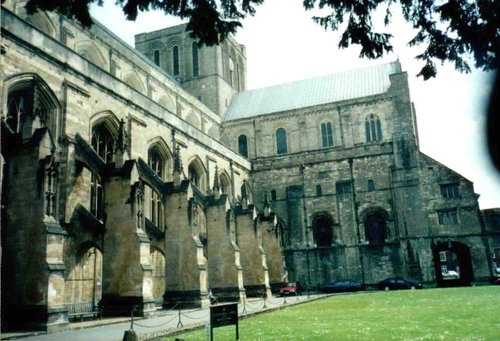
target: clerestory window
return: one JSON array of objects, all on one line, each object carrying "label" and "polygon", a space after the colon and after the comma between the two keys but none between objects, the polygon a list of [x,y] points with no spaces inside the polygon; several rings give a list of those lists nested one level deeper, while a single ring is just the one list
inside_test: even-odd
[{"label": "clerestory window", "polygon": [[322,147],[324,148],[333,146],[333,133],[332,124],[331,122],[327,122],[325,123],[321,123],[321,129]]},{"label": "clerestory window", "polygon": [[160,51],[158,50],[154,50],[153,54],[153,58],[154,62],[157,66],[160,66]]},{"label": "clerestory window", "polygon": [[377,115],[372,114],[367,117],[365,121],[365,125],[366,141],[369,142],[381,141],[382,139],[382,133],[381,124],[379,119]]},{"label": "clerestory window", "polygon": [[284,128],[280,128],[276,130],[276,140],[277,150],[277,154],[285,154],[288,152],[287,147],[287,134],[285,129]]},{"label": "clerestory window", "polygon": [[247,139],[246,135],[242,134],[238,137],[238,148],[239,154],[243,156],[248,158],[248,148]]},{"label": "clerestory window", "polygon": [[179,57],[179,47],[177,46],[173,46],[172,53],[172,67],[173,75],[175,76],[179,76],[180,72]]},{"label": "clerestory window", "polygon": [[198,46],[196,42],[193,42],[192,45],[192,63],[193,73],[193,77],[195,77],[199,76],[199,51]]}]

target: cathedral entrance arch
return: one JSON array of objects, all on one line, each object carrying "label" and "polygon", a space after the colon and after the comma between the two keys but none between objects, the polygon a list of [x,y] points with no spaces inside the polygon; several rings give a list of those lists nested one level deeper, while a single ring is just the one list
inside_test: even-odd
[{"label": "cathedral entrance arch", "polygon": [[365,237],[369,244],[384,244],[387,237],[387,214],[385,211],[377,209],[366,214],[364,218],[364,227]]},{"label": "cathedral entrance arch", "polygon": [[165,257],[163,253],[159,249],[155,248],[151,248],[150,257],[150,263],[153,269],[152,274],[152,282],[153,286],[152,290],[153,294],[153,298],[155,299],[157,306],[162,306],[163,302],[163,296],[165,293],[166,284],[165,269]]},{"label": "cathedral entrance arch", "polygon": [[449,241],[447,242],[438,243],[433,245],[433,259],[436,277],[437,286],[443,287],[464,286],[469,286],[473,280],[473,271],[469,246],[459,242]]},{"label": "cathedral entrance arch", "polygon": [[329,214],[325,213],[319,213],[314,215],[313,220],[313,235],[315,244],[319,247],[331,247],[333,240],[333,220]]},{"label": "cathedral entrance arch", "polygon": [[80,246],[76,256],[76,261],[75,265],[68,275],[66,282],[66,300],[69,304],[69,313],[80,313],[88,311],[96,311],[96,308],[102,296],[102,270],[103,256],[101,250],[93,242],[85,242]]}]

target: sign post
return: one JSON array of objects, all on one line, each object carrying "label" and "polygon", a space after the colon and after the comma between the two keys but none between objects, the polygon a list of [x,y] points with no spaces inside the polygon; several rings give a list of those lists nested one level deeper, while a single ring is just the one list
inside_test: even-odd
[{"label": "sign post", "polygon": [[210,340],[213,341],[213,329],[219,327],[235,324],[236,326],[236,340],[239,340],[238,312],[238,306],[237,302],[232,304],[228,304],[213,306],[210,307]]}]

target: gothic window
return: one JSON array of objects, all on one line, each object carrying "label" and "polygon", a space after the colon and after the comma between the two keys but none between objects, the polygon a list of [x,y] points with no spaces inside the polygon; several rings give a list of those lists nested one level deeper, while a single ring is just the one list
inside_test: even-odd
[{"label": "gothic window", "polygon": [[375,188],[374,181],[371,179],[370,178],[367,182],[367,188],[368,192],[371,192],[375,190]]},{"label": "gothic window", "polygon": [[440,187],[441,193],[443,198],[454,198],[459,197],[459,184],[457,183],[451,183],[447,184],[444,184],[440,185]]},{"label": "gothic window", "polygon": [[113,154],[114,140],[103,122],[99,125],[93,129],[91,141],[93,148],[96,152],[106,163],[111,162],[113,158]]},{"label": "gothic window", "polygon": [[90,207],[90,213],[94,215],[98,220],[102,221],[104,216],[104,193],[102,185],[100,180],[95,174],[91,174],[91,184]]},{"label": "gothic window", "polygon": [[21,132],[22,128],[22,122],[29,116],[32,111],[32,102],[33,98],[32,94],[31,89],[24,88],[14,92],[9,93],[8,100],[8,107],[7,116],[5,122],[7,126],[12,133],[17,133]]},{"label": "gothic window", "polygon": [[225,194],[227,195],[229,200],[231,200],[232,196],[231,189],[231,181],[229,177],[226,172],[222,172],[220,176],[219,175],[220,183],[220,190],[221,194]]},{"label": "gothic window", "polygon": [[240,65],[237,61],[236,66],[236,86],[238,91],[240,91],[241,90],[240,85]]},{"label": "gothic window", "polygon": [[329,147],[333,146],[333,133],[332,124],[331,122],[327,122],[325,123],[321,123],[321,133],[322,143],[322,147]]},{"label": "gothic window", "polygon": [[[163,205],[162,201],[161,194],[155,190],[151,188],[150,201],[150,221],[162,230],[163,224]],[[163,180],[164,165],[164,161],[156,148],[150,148],[148,155],[148,164],[155,173]]]},{"label": "gothic window", "polygon": [[276,130],[276,138],[277,150],[277,154],[285,154],[288,152],[287,149],[287,134],[285,129],[284,128],[280,128]]},{"label": "gothic window", "polygon": [[193,185],[199,187],[200,181],[200,177],[197,171],[193,165],[190,165],[188,169],[188,177],[189,179]]},{"label": "gothic window", "polygon": [[151,189],[150,207],[151,211],[150,213],[151,221],[151,222],[162,230],[163,230],[163,206],[160,193],[159,193],[153,189]]},{"label": "gothic window", "polygon": [[447,210],[441,210],[437,212],[438,214],[438,220],[440,225],[454,225],[458,224],[458,217],[457,210],[455,209],[449,209]]},{"label": "gothic window", "polygon": [[328,247],[332,245],[333,239],[333,225],[331,217],[325,215],[321,215],[313,220],[313,235],[315,243],[319,247]]},{"label": "gothic window", "polygon": [[193,42],[192,45],[192,61],[193,73],[193,77],[195,77],[199,76],[199,51],[198,46],[196,42]]},{"label": "gothic window", "polygon": [[381,124],[379,119],[378,116],[372,114],[367,117],[365,121],[365,125],[366,141],[369,142],[381,141],[382,139],[382,135]]},{"label": "gothic window", "polygon": [[156,174],[162,179],[163,179],[164,163],[163,159],[156,148],[150,148],[150,149],[148,153],[148,164],[155,173]]},{"label": "gothic window", "polygon": [[321,185],[317,184],[319,185],[316,185],[316,195],[318,196],[322,196],[322,189]]},{"label": "gothic window", "polygon": [[233,86],[234,68],[234,65],[233,60],[230,56],[229,58],[229,82],[230,86]]},{"label": "gothic window", "polygon": [[138,182],[135,186],[135,205],[136,223],[136,227],[140,229],[144,229],[144,188],[142,183]]},{"label": "gothic window", "polygon": [[180,72],[179,61],[179,47],[176,45],[177,46],[173,46],[172,55],[173,74],[175,76],[179,76]]},{"label": "gothic window", "polygon": [[336,191],[337,195],[346,195],[351,193],[351,182],[349,181],[340,181],[336,183]]},{"label": "gothic window", "polygon": [[239,154],[243,156],[248,158],[248,150],[247,139],[246,135],[242,134],[238,137],[238,146]]},{"label": "gothic window", "polygon": [[153,55],[154,63],[158,66],[160,66],[160,51],[158,50],[154,50]]},{"label": "gothic window", "polygon": [[372,213],[366,216],[364,222],[365,230],[365,234],[366,238],[370,244],[381,244],[385,242],[386,234],[386,221],[381,213],[375,212],[377,213]]},{"label": "gothic window", "polygon": [[56,217],[56,202],[57,180],[57,168],[52,158],[48,163],[45,168],[45,215],[47,216]]}]

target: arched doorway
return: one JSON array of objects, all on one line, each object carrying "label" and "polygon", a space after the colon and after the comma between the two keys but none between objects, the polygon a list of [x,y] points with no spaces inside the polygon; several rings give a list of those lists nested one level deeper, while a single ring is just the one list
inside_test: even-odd
[{"label": "arched doorway", "polygon": [[314,241],[318,247],[331,247],[333,240],[333,221],[329,214],[318,214],[313,220],[313,233]]},{"label": "arched doorway", "polygon": [[371,213],[367,214],[364,220],[365,234],[366,240],[371,244],[381,244],[385,243],[385,240],[387,236],[386,228],[387,222],[386,224],[386,219],[381,212],[376,211]]},{"label": "arched doorway", "polygon": [[74,267],[70,272],[66,281],[66,299],[69,304],[69,313],[97,311],[95,310],[102,296],[102,253],[96,245],[90,242],[86,242],[80,246],[79,251],[76,255],[76,263]]},{"label": "arched doorway", "polygon": [[447,241],[449,242],[438,243],[433,245],[433,258],[437,285],[441,287],[465,286],[469,286],[473,280],[473,272],[469,246],[459,242]]},{"label": "arched doorway", "polygon": [[165,286],[165,257],[160,250],[155,248],[151,248],[150,259],[150,263],[153,269],[152,274],[152,279],[153,287],[152,292],[157,306],[162,306],[163,302],[163,296],[165,293],[166,284]]}]

